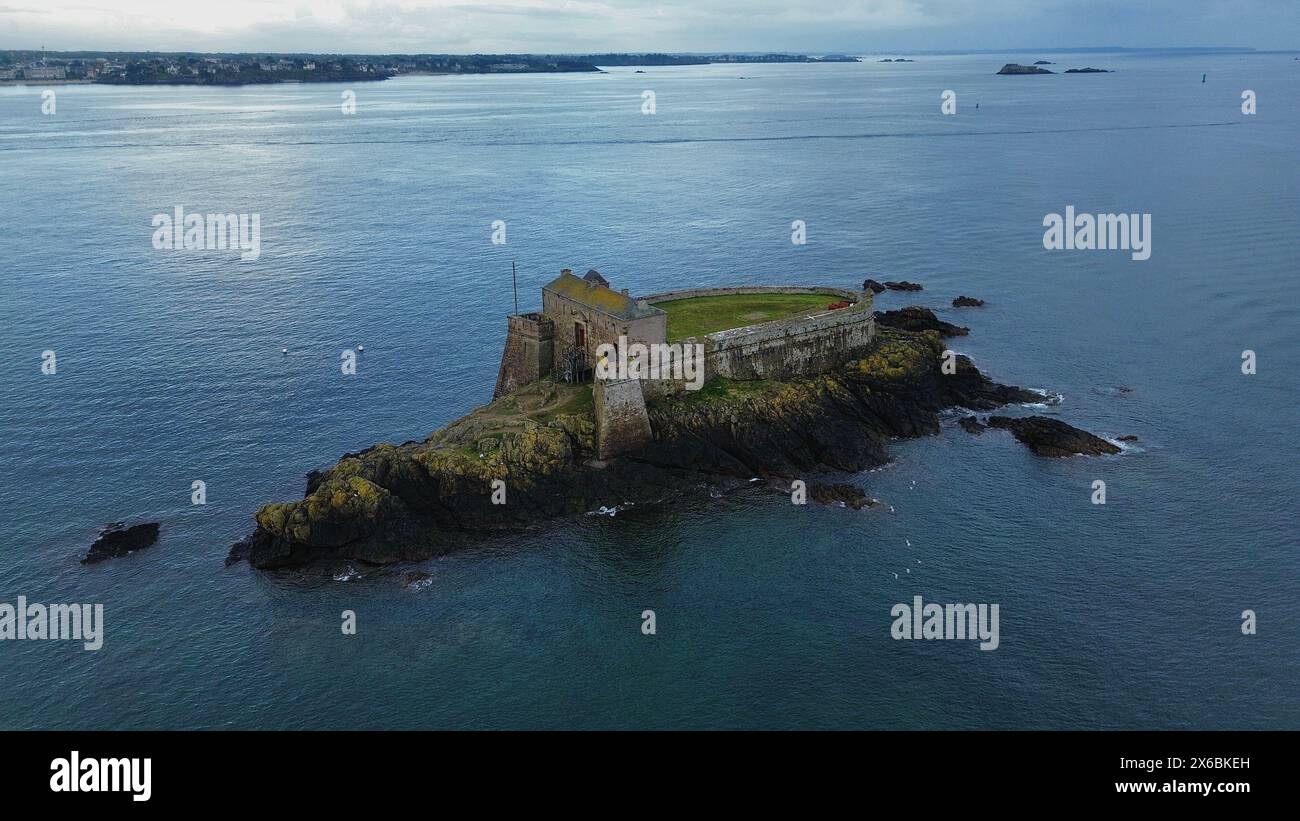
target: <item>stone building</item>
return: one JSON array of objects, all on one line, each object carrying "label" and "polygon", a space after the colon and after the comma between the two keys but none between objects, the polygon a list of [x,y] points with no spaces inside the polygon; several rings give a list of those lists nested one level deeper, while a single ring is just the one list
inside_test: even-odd
[{"label": "stone building", "polygon": [[564,269],[560,275],[542,288],[543,315],[555,322],[555,338],[557,355],[569,350],[585,352],[589,359],[593,357],[598,346],[604,343],[618,345],[620,335],[626,337],[629,343],[661,343],[666,341],[666,313],[642,300],[633,299],[626,289],[619,291],[612,290],[603,276],[593,269],[583,278],[575,277],[569,269]]},{"label": "stone building", "polygon": [[558,277],[542,287],[542,312],[508,316],[507,338],[494,394],[495,398],[551,374],[564,378],[585,379],[594,365],[597,348],[605,342],[618,347],[620,336],[630,343],[652,344],[666,342],[667,313],[641,300],[632,299],[627,290],[615,291],[598,271],[592,269],[582,278],[575,276],[570,269],[563,269]]}]

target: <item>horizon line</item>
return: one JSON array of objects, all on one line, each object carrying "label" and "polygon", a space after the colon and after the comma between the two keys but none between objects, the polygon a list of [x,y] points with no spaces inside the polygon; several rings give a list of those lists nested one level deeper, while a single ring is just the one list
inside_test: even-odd
[{"label": "horizon line", "polygon": [[876,49],[865,50],[827,49],[798,50],[749,49],[689,51],[643,50],[623,51],[475,51],[463,52],[441,51],[386,52],[374,51],[284,51],[264,50],[242,51],[220,50],[216,51],[140,49],[99,49],[91,48],[57,49],[0,46],[0,52],[28,52],[52,54],[147,54],[170,55],[190,54],[215,55],[319,55],[385,57],[438,56],[468,56],[593,57],[606,55],[629,56],[665,55],[685,57],[723,55],[775,55],[798,56],[833,55],[857,56],[900,55],[956,56],[965,55],[1028,53],[1084,53],[1157,52],[1180,53],[1300,53],[1300,49],[1261,49],[1251,46],[1189,46],[1173,47],[1081,46],[1023,47],[987,49],[906,49],[898,50]]}]

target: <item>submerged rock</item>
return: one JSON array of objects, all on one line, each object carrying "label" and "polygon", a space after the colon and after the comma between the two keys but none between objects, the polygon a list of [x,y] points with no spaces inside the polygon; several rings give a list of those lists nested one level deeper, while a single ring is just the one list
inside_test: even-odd
[{"label": "submerged rock", "polygon": [[974,435],[979,435],[988,427],[975,416],[971,415],[960,418],[957,423],[966,431]]},{"label": "submerged rock", "polygon": [[980,307],[984,305],[984,300],[964,295],[961,295],[952,300],[953,307]]},{"label": "submerged rock", "polygon": [[1040,416],[1016,418],[1001,416],[991,416],[988,420],[989,427],[1009,430],[1017,440],[1029,447],[1035,454],[1047,457],[1062,457],[1076,455],[1104,455],[1120,453],[1121,448],[1097,436],[1056,419]]},{"label": "submerged rock", "polygon": [[[604,461],[596,460],[590,386],[564,387],[551,403],[535,411],[548,385],[531,384],[480,408],[421,442],[378,446],[342,458],[301,501],[265,505],[256,515],[257,530],[232,548],[229,561],[247,560],[256,568],[272,568],[343,559],[376,564],[422,560],[454,550],[479,535],[531,527],[561,517],[575,517],[609,503],[655,504],[711,488],[727,490],[749,485],[756,477],[770,479],[833,471],[856,472],[887,463],[890,439],[939,433],[939,411],[954,406],[983,410],[1041,399],[1036,393],[991,382],[965,357],[957,356],[955,374],[940,373],[943,344],[937,332],[908,333],[881,326],[872,348],[860,359],[826,374],[786,381],[733,382],[714,378],[700,390],[648,403],[653,441],[632,453]],[[506,481],[506,504],[492,504],[494,479]],[[850,502],[831,489],[828,498]],[[866,496],[853,489],[855,505]]]},{"label": "submerged rock", "polygon": [[969,329],[939,320],[930,309],[917,306],[911,306],[900,309],[876,313],[876,320],[878,325],[915,333],[927,331],[937,332],[943,337],[964,336],[969,334]]},{"label": "submerged rock", "polygon": [[157,541],[160,529],[160,523],[144,523],[128,526],[121,522],[109,524],[101,533],[99,538],[93,543],[85,557],[81,560],[81,564],[90,564],[122,556],[149,547]]},{"label": "submerged rock", "polygon": [[422,571],[408,571],[402,575],[402,585],[405,590],[416,591],[422,590],[431,585],[433,580],[433,574]]}]

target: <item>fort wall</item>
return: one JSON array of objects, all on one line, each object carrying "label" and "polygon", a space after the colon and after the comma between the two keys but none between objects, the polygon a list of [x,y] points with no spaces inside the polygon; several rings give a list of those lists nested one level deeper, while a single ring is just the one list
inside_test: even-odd
[{"label": "fort wall", "polygon": [[493,400],[522,386],[538,380],[551,371],[554,353],[554,322],[539,313],[508,316],[508,328],[497,380],[493,394]]},{"label": "fort wall", "polygon": [[[875,335],[872,293],[830,287],[808,286],[743,286],[681,290],[660,293],[641,298],[651,303],[696,297],[762,293],[806,293],[827,295],[829,301],[850,301],[854,304],[844,308],[818,311],[709,334],[700,339],[692,338],[680,341],[705,345],[705,378],[723,377],[740,380],[783,379],[826,372],[865,353]],[[677,392],[677,386],[661,382],[650,388],[650,395],[657,396]]]},{"label": "fort wall", "polygon": [[596,379],[593,385],[594,406],[595,410],[598,458],[603,460],[634,451],[650,444],[654,440],[640,380],[604,380]]},{"label": "fort wall", "polygon": [[[686,289],[662,292],[638,298],[639,300],[654,303],[696,297],[748,294],[779,293],[788,294],[823,294],[844,301],[860,301],[863,293],[855,290],[823,286],[768,285],[769,286],[744,286]],[[872,292],[865,292],[870,297]]]},{"label": "fort wall", "polygon": [[[755,293],[809,293],[827,296],[827,302],[846,301],[854,304],[838,309],[817,309],[793,316],[680,341],[704,345],[704,379],[719,377],[739,380],[786,379],[826,372],[864,354],[874,339],[873,293],[828,287],[806,286],[746,286],[669,291],[640,298],[645,304],[692,297]],[[544,291],[544,312],[510,316],[494,399],[550,374],[557,353],[574,341],[567,329],[585,320],[588,347],[624,334],[634,342],[662,342],[665,314],[626,320],[613,318],[599,311],[585,312],[582,306]],[[606,459],[636,451],[652,443],[653,435],[646,408],[646,400],[684,392],[686,379],[596,380],[593,386],[598,458]]]}]

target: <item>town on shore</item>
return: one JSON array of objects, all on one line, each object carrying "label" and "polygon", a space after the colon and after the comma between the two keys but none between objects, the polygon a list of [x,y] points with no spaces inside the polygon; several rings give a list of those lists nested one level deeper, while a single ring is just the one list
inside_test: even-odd
[{"label": "town on shore", "polygon": [[128,85],[244,85],[257,83],[378,81],[401,75],[424,74],[480,74],[562,72],[600,72],[602,67],[706,65],[716,63],[773,63],[858,62],[860,58],[839,54],[816,56],[777,53],[761,54],[731,53],[707,54],[616,53],[580,55],[493,54],[454,55],[440,54],[391,55],[153,52],[47,52],[43,50],[0,50],[0,85],[36,82],[93,83]]}]

